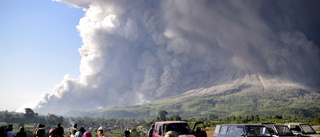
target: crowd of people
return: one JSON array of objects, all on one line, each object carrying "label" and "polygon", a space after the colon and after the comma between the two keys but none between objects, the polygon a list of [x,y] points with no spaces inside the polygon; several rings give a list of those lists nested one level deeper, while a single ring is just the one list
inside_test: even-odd
[{"label": "crowd of people", "polygon": [[[33,133],[33,137],[64,137],[64,129],[61,125],[61,123],[58,123],[56,128],[54,128],[50,129],[48,134],[46,136],[45,125],[39,123]],[[1,126],[0,135],[0,137],[27,137],[27,133],[24,131],[25,129],[23,126],[18,129],[20,130],[16,135],[13,131],[13,127],[11,123],[10,125],[9,123],[8,128],[5,126]],[[92,136],[91,132],[87,131],[86,131],[84,127],[80,127],[79,131],[77,125],[78,124],[74,124],[73,128],[70,134],[70,137],[92,137]],[[97,135],[100,137],[105,137],[103,126],[99,127],[97,131]],[[130,137],[130,131],[126,130],[124,133],[124,137]]]},{"label": "crowd of people", "polygon": [[11,123],[10,125],[9,123],[8,128],[5,126],[1,126],[0,135],[0,137],[27,137],[27,135],[25,131],[24,132],[24,127],[20,127],[19,130],[19,131],[16,135],[13,131],[13,127]]}]

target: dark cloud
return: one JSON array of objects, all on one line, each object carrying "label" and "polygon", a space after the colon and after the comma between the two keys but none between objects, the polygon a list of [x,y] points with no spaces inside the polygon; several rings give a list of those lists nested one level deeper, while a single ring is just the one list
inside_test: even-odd
[{"label": "dark cloud", "polygon": [[[38,111],[46,113],[61,113],[71,110],[84,110],[105,107],[116,104],[133,104],[146,103],[161,98],[179,94],[194,89],[219,85],[246,78],[253,73],[273,81],[281,80],[287,83],[298,84],[319,89],[320,74],[319,47],[313,41],[316,33],[310,31],[319,26],[305,25],[309,22],[316,25],[318,18],[304,17],[307,13],[294,13],[297,11],[288,11],[291,1],[207,1],[203,0],[195,1],[176,0],[160,1],[111,1],[101,0],[91,1],[81,0],[77,1],[69,0],[60,0],[65,3],[85,9],[86,13],[77,26],[84,44],[79,51],[82,56],[80,68],[81,74],[79,79],[73,79],[66,77],[54,90],[56,94],[46,94],[43,100],[39,102]],[[293,7],[303,9],[308,8],[311,15],[318,16],[313,12],[318,12],[315,6],[305,7],[294,0]],[[297,22],[291,22],[299,19],[305,20]]]}]

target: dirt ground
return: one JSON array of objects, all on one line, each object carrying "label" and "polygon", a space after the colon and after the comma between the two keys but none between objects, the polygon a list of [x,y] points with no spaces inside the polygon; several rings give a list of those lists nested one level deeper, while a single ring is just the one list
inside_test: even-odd
[{"label": "dirt ground", "polygon": [[206,127],[206,129],[207,137],[212,137],[215,129],[215,127]]}]

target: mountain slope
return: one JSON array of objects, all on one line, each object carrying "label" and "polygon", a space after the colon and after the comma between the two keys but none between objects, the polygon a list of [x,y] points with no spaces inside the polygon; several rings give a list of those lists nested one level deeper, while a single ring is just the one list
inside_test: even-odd
[{"label": "mountain slope", "polygon": [[269,79],[263,78],[259,75],[248,75],[243,78],[235,80],[227,84],[215,86],[208,88],[204,88],[195,90],[191,90],[180,95],[157,100],[148,104],[128,106],[111,106],[104,109],[73,113],[71,114],[81,114],[78,116],[89,116],[111,118],[121,118],[130,117],[138,119],[151,119],[157,117],[157,113],[161,110],[166,110],[171,115],[178,114],[183,117],[198,117],[207,116],[210,114],[214,114],[220,116],[233,115],[237,116],[250,115],[270,116],[275,115],[282,115],[286,117],[312,117],[319,115],[320,109],[320,94],[312,90],[296,84],[282,82],[274,79]]}]

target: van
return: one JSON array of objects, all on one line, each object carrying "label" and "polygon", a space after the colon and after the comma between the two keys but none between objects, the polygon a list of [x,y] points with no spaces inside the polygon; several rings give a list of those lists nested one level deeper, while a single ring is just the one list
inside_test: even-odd
[{"label": "van", "polygon": [[[153,134],[152,132],[152,137],[164,137],[165,135],[165,129],[167,125],[170,125],[174,131],[178,132],[179,133],[179,137],[207,137],[207,135],[204,128],[203,123],[204,122],[199,122],[195,123],[194,128],[197,128],[192,130],[191,130],[187,122],[181,121],[165,121],[161,122],[155,122],[154,127]],[[202,128],[199,127],[202,123],[203,129],[203,130],[201,130]]]},{"label": "van", "polygon": [[215,131],[213,135],[213,137],[271,137],[271,135],[270,133],[265,126],[261,125],[245,124],[225,124],[223,125],[217,125]]}]

